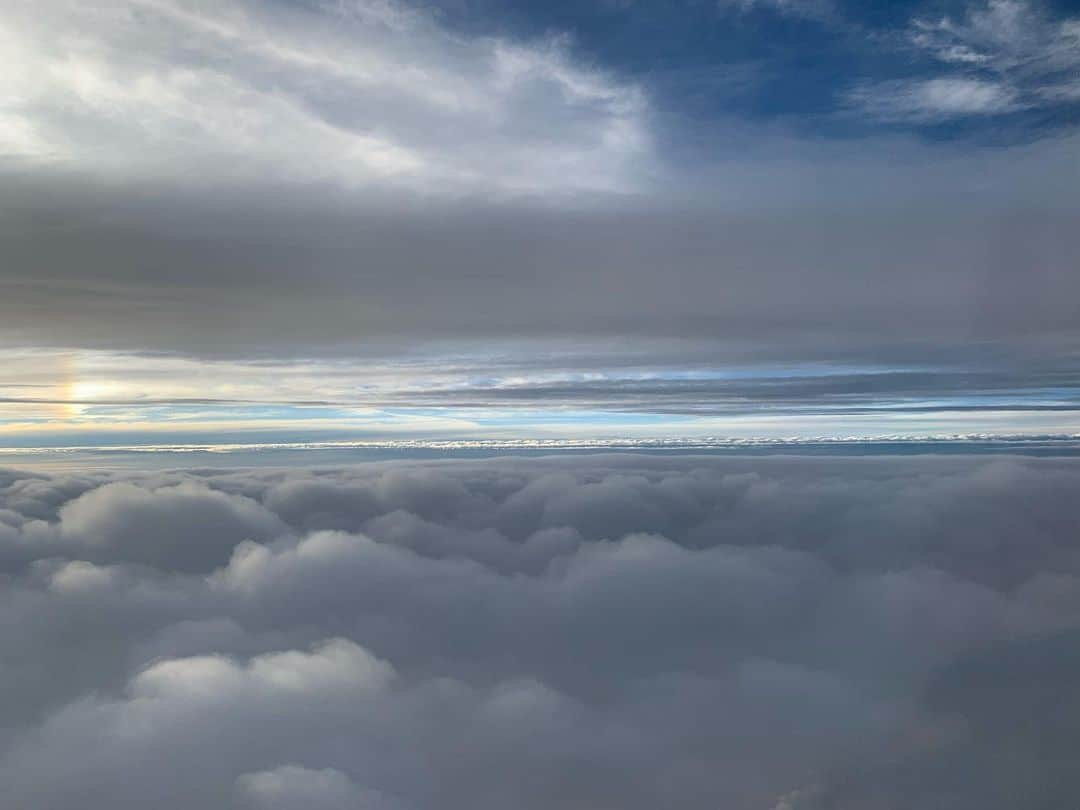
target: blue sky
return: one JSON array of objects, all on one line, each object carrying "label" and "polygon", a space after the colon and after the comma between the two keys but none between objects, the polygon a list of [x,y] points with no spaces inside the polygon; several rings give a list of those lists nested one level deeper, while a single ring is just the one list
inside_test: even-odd
[{"label": "blue sky", "polygon": [[[686,130],[686,122],[733,118],[784,126],[827,137],[855,138],[879,131],[915,131],[926,138],[972,137],[994,141],[1029,138],[1075,123],[1075,99],[1069,90],[1075,71],[1075,3],[856,2],[825,0],[730,0],[645,3],[601,0],[594,2],[448,2],[435,5],[449,24],[464,31],[527,38],[564,35],[573,53],[648,85],[662,114],[674,117],[663,134],[675,144],[694,144],[702,133]],[[895,108],[905,90],[917,90],[921,82],[954,82],[953,91],[913,98],[911,108]],[[860,105],[878,113],[860,116]],[[1061,93],[1044,92],[1058,82]],[[718,146],[705,137],[702,147]]]}]

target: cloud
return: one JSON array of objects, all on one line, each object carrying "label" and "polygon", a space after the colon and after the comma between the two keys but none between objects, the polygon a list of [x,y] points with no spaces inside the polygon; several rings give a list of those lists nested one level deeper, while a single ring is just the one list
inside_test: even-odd
[{"label": "cloud", "polygon": [[1052,19],[1039,3],[1025,0],[991,0],[967,4],[962,16],[914,17],[909,26],[906,42],[918,52],[955,71],[928,78],[864,82],[849,92],[848,101],[866,113],[881,120],[915,123],[933,123],[956,118],[999,115],[1029,109],[1069,104],[1080,92],[1076,77],[1080,62],[1080,19],[1073,17]]},{"label": "cloud", "polygon": [[[1027,804],[1073,795],[1076,738],[1068,687],[1050,713],[1024,683],[1065,684],[1074,679],[1075,638],[1080,629],[1080,559],[1074,547],[1080,472],[1073,460],[963,457],[796,458],[596,455],[581,457],[371,464],[339,469],[258,469],[77,476],[0,473],[5,579],[0,592],[0,641],[11,664],[4,666],[0,774],[9,802],[33,810],[153,804],[165,808],[488,808],[613,807],[850,808],[951,802],[959,810],[998,806],[996,795]],[[82,513],[79,538],[62,528]]]},{"label": "cloud", "polygon": [[1019,109],[1022,105],[1015,90],[997,82],[967,78],[937,78],[919,81],[876,83],[861,86],[852,91],[850,100],[870,115],[885,120],[915,120],[932,121],[961,116],[998,114]]},{"label": "cloud", "polygon": [[721,8],[732,7],[744,13],[755,11],[765,11],[797,18],[822,19],[832,16],[835,11],[831,0],[719,0],[718,4]]},{"label": "cloud", "polygon": [[310,694],[361,694],[381,690],[393,677],[393,670],[385,663],[371,657],[365,650],[345,639],[331,639],[320,644],[310,652],[291,651],[257,656],[242,667],[227,659],[213,656],[194,657],[160,661],[140,673],[131,683],[131,691],[134,697],[199,701],[204,700],[222,700],[231,702],[241,696],[248,697],[256,693],[278,696]]},{"label": "cloud", "polygon": [[358,789],[346,775],[332,769],[313,770],[293,765],[288,765],[265,771],[241,775],[237,781],[238,791],[251,807],[261,810],[289,810],[300,806],[316,810],[377,810],[388,809],[395,806],[380,795]]},{"label": "cloud", "polygon": [[159,562],[180,570],[210,570],[227,560],[230,547],[239,538],[269,539],[283,532],[284,526],[278,518],[255,502],[238,495],[228,495],[188,483],[151,490],[124,483],[113,483],[98,488],[64,505],[60,512],[59,533],[65,541],[83,546],[90,555],[111,560]]},{"label": "cloud", "polygon": [[631,188],[636,164],[648,155],[647,106],[639,90],[573,60],[558,40],[524,43],[495,38],[464,38],[444,29],[435,14],[391,1],[301,5],[236,2],[183,4],[162,0],[111,0],[105,4],[53,3],[46,10],[15,2],[0,29],[9,65],[0,84],[0,156],[123,176],[153,176],[182,179],[196,166],[239,177],[274,176],[352,186],[396,181],[429,192],[447,188],[487,192]]},{"label": "cloud", "polygon": [[917,17],[912,21],[910,35],[913,45],[925,50],[944,63],[985,66],[998,73],[1047,80],[1069,80],[1068,74],[1080,61],[1076,49],[1080,35],[1080,21],[1071,17],[1051,19],[1040,4],[1023,0],[988,0],[988,2],[969,4],[963,17],[944,16],[940,18]]},{"label": "cloud", "polygon": [[[566,207],[523,201],[500,206],[470,199],[454,206],[406,197],[322,196],[290,186],[260,184],[160,193],[151,185],[122,185],[115,190],[62,178],[14,179],[2,189],[10,204],[0,225],[6,258],[0,281],[11,293],[0,299],[3,331],[12,346],[88,347],[234,357],[334,357],[359,352],[388,364],[415,361],[402,352],[440,346],[453,357],[462,343],[499,347],[503,341],[537,341],[540,354],[551,354],[559,341],[681,339],[788,350],[789,361],[824,345],[856,346],[867,340],[891,346],[921,339],[1003,338],[1075,331],[1075,277],[1066,271],[1074,237],[1067,225],[1075,204],[1073,141],[1066,139],[989,155],[930,155],[917,148],[893,150],[891,169],[866,156],[861,168],[824,153],[814,167],[763,162],[754,179],[737,166],[701,170],[718,188],[745,189],[760,201],[749,214],[684,201],[595,204]],[[831,190],[812,202],[790,196],[826,183]],[[794,294],[794,278],[814,279]],[[56,234],[44,222],[65,223]]]}]

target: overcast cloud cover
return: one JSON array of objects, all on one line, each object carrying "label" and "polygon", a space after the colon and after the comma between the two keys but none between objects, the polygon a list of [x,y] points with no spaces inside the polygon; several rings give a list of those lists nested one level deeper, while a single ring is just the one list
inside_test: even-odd
[{"label": "overcast cloud cover", "polygon": [[1074,461],[1003,458],[758,459],[615,455],[581,458],[369,464],[345,469],[63,474],[0,473],[2,704],[0,774],[7,804],[23,808],[475,808],[754,808],[784,810],[938,807],[953,810],[1069,807],[1078,792],[1077,652],[1080,641],[1080,559],[1077,555],[1079,469]]}]

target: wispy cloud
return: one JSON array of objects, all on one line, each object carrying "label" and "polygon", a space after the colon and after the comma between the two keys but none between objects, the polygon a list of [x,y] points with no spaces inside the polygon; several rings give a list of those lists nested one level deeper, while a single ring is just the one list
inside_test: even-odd
[{"label": "wispy cloud", "polygon": [[1068,76],[1080,63],[1080,18],[1051,19],[1035,4],[1026,0],[990,0],[986,3],[971,5],[961,17],[944,16],[939,18],[919,17],[913,20],[908,33],[911,43],[943,63],[984,66],[999,73],[1034,79],[1052,77],[1076,81],[1076,76]]},{"label": "wispy cloud", "polygon": [[574,61],[558,38],[529,42],[455,36],[441,27],[435,16],[389,0],[355,2],[306,11],[236,0],[219,3],[175,3],[168,0],[109,0],[91,5],[63,0],[43,7],[18,0],[6,8],[0,31],[5,67],[0,80],[0,157],[58,162],[82,170],[180,176],[194,170],[333,181],[348,185],[392,181],[430,192],[442,188],[491,191],[570,189],[619,189],[631,186],[635,164],[648,152],[647,109],[641,90]]},{"label": "wispy cloud", "polygon": [[834,4],[829,0],[718,0],[718,6],[722,9],[736,10],[743,13],[761,11],[793,17],[813,18],[823,18],[831,15],[834,11]]},{"label": "wispy cloud", "polygon": [[896,81],[863,83],[850,91],[849,100],[864,112],[876,118],[889,121],[932,121],[964,116],[992,115],[1017,110],[1024,106],[1016,90],[999,82],[970,78],[936,78],[919,81]]},{"label": "wispy cloud", "polygon": [[866,80],[848,94],[848,102],[869,115],[886,121],[931,122],[954,118],[997,115],[1032,108],[1067,103],[1080,99],[1080,17],[1053,19],[1033,3],[1022,0],[993,0],[970,5],[961,16],[915,17],[905,33],[905,43],[918,54],[949,70],[947,74],[898,80]]}]

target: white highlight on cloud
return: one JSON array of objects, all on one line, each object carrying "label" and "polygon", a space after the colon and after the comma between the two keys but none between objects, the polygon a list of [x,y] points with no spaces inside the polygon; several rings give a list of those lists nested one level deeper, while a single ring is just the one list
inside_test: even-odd
[{"label": "white highlight on cloud", "polygon": [[65,563],[51,575],[50,588],[60,594],[94,593],[109,588],[115,584],[114,574],[108,567],[101,567],[85,561],[76,560]]},{"label": "white highlight on cloud", "polygon": [[345,774],[333,769],[310,769],[295,765],[286,765],[269,770],[241,775],[237,780],[237,789],[241,798],[255,810],[297,810],[301,808],[312,810],[381,810],[393,805],[380,794],[358,788]]},{"label": "white highlight on cloud", "polygon": [[558,39],[531,43],[459,36],[442,29],[436,15],[387,0],[292,7],[233,0],[177,4],[168,0],[109,0],[91,5],[63,0],[45,5],[14,0],[0,25],[5,70],[0,75],[0,156],[46,161],[106,175],[163,175],[182,179],[199,172],[279,177],[353,185],[390,182],[425,191],[453,189],[494,191],[623,190],[633,186],[639,161],[648,161],[647,102],[639,89],[576,62]]},{"label": "white highlight on cloud", "polygon": [[295,650],[261,655],[242,665],[221,656],[205,656],[167,660],[156,663],[138,675],[131,683],[131,694],[136,698],[161,698],[229,700],[254,694],[361,694],[381,690],[394,678],[393,668],[374,657],[361,647],[345,639],[330,639],[319,644],[309,653]]}]

